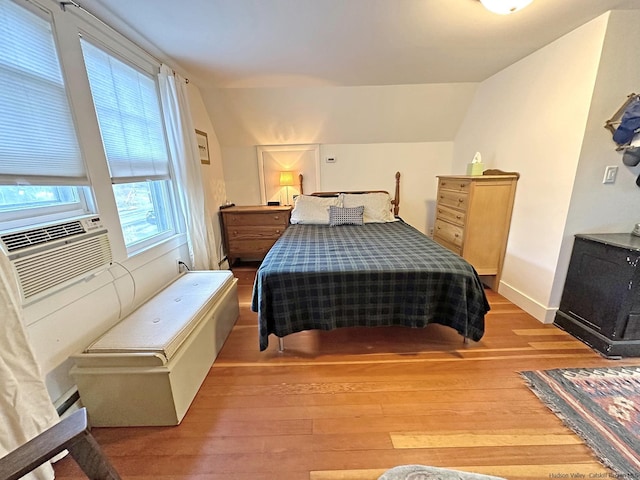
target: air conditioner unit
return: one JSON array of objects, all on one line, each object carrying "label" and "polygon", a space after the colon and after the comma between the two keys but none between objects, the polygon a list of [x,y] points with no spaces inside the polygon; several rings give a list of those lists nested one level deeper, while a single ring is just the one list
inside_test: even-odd
[{"label": "air conditioner unit", "polygon": [[27,230],[10,232],[0,235],[1,244],[17,274],[23,302],[29,303],[105,269],[113,261],[107,230],[103,225],[99,217],[92,217],[34,228]]}]

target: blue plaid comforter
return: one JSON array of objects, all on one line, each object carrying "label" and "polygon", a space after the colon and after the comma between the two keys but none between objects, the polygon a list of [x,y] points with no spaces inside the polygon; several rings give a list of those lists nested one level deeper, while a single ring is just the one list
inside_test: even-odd
[{"label": "blue plaid comforter", "polygon": [[279,337],[305,330],[316,329],[329,330],[342,327],[375,326],[398,326],[421,327],[433,322],[452,327],[466,337],[478,342],[484,333],[484,316],[490,309],[479,277],[470,264],[402,221],[381,224],[367,224],[360,226],[290,225],[268,253],[257,273],[253,289],[252,310],[258,313],[260,351],[268,348],[268,335],[273,334]]}]

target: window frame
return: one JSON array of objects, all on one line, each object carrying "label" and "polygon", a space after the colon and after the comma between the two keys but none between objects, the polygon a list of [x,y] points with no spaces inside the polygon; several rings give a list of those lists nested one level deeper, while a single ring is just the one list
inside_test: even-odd
[{"label": "window frame", "polygon": [[[113,194],[113,201],[122,234],[125,249],[129,258],[139,252],[147,250],[174,237],[185,234],[185,223],[176,199],[176,193],[177,185],[167,138],[167,131],[160,96],[158,76],[160,66],[160,62],[133,44],[125,46],[122,42],[118,43],[91,24],[84,24],[78,27],[78,42],[81,46],[81,38],[137,71],[146,75],[154,81],[156,98],[161,116],[162,129],[164,145],[167,152],[169,179],[149,180],[142,177],[131,177],[118,181],[109,175]],[[118,207],[113,186],[122,183],[141,183],[145,181],[160,182],[166,182],[166,189],[167,201],[170,211],[167,218],[173,226],[167,231],[127,245],[124,235],[124,227],[120,218]],[[104,156],[107,169],[109,162],[105,151]],[[91,94],[91,108],[95,110],[93,98]],[[100,134],[100,143],[104,153],[104,144]],[[98,118],[96,113],[96,120],[98,131],[100,128]]]},{"label": "window frame", "polygon": [[[78,142],[89,180],[88,186],[71,186],[78,189],[79,198],[84,198],[80,208],[71,208],[66,211],[52,211],[43,215],[24,215],[22,219],[3,220],[0,213],[0,231],[22,229],[44,224],[69,220],[90,215],[99,215],[109,232],[114,259],[120,261],[136,258],[148,258],[137,254],[156,248],[163,252],[167,244],[175,248],[186,243],[186,223],[177,199],[178,185],[168,147],[167,131],[160,96],[158,76],[161,62],[135,43],[81,8],[70,6],[61,9],[56,0],[11,0],[19,6],[28,10],[47,20],[51,25],[57,54]],[[174,226],[168,231],[134,243],[127,247],[125,241],[99,125],[94,106],[80,40],[82,36],[126,64],[146,74],[154,80],[155,94],[161,114],[163,140],[169,156],[167,185],[167,204],[170,210],[167,214]],[[50,186],[63,186],[51,181]]]},{"label": "window frame", "polygon": [[[76,202],[53,205],[22,208],[4,212],[0,212],[0,231],[20,229],[58,221],[63,221],[96,213],[96,203],[92,191],[90,178],[88,184],[80,185],[55,181],[55,177],[48,176],[49,181],[30,183],[17,181],[13,184],[0,184],[0,188],[5,187],[66,187],[74,189],[78,198]],[[60,36],[54,12],[36,1],[14,0],[8,0],[49,24],[57,62],[63,82],[71,123],[83,165],[88,176],[88,170],[76,114],[74,107],[66,69],[64,65],[64,52],[60,45]]]},{"label": "window frame", "polygon": [[[125,243],[129,256],[133,255],[139,251],[145,250],[155,245],[180,234],[178,221],[176,213],[177,212],[174,188],[170,187],[173,183],[171,178],[166,180],[160,180],[148,181],[151,183],[164,183],[167,187],[164,192],[166,196],[166,202],[169,206],[171,211],[168,219],[171,224],[172,228],[128,245]],[[145,183],[143,182],[128,182],[125,184],[136,183]],[[123,237],[125,228],[126,227],[122,226]],[[154,208],[158,207],[154,203]],[[120,184],[112,184],[114,186]]]},{"label": "window frame", "polygon": [[[93,214],[95,210],[92,202],[88,200],[91,196],[89,187],[67,186],[54,185],[50,187],[59,188],[64,187],[73,189],[78,197],[77,201],[73,202],[44,206],[37,206],[12,210],[4,212],[0,212],[0,231],[11,230],[22,228],[27,228],[41,224],[67,220]],[[0,185],[0,188],[5,187],[18,187],[21,185]],[[35,185],[24,185],[30,187],[39,187]]]}]

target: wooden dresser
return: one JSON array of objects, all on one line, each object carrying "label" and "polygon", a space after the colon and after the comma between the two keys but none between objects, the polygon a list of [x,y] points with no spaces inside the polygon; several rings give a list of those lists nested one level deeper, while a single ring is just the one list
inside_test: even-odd
[{"label": "wooden dresser", "polygon": [[514,174],[509,175],[439,176],[434,233],[434,240],[467,260],[483,278],[490,288],[496,290],[499,284],[508,236],[518,175]]},{"label": "wooden dresser", "polygon": [[220,210],[222,217],[225,250],[230,266],[238,259],[243,258],[249,260],[262,260],[266,254],[288,226],[292,207],[288,206],[235,206]]}]

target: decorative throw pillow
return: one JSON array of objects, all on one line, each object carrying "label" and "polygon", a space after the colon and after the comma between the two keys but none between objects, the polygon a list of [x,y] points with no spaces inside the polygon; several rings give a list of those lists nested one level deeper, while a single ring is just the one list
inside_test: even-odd
[{"label": "decorative throw pillow", "polygon": [[383,223],[396,221],[392,211],[391,199],[388,193],[382,192],[370,192],[372,193],[354,194],[341,194],[344,207],[349,208],[360,205],[364,205],[364,223]]},{"label": "decorative throw pillow", "polygon": [[290,220],[290,224],[321,224],[325,225],[329,224],[329,206],[342,206],[342,200],[338,197],[321,197],[306,195],[300,195],[296,197]]},{"label": "decorative throw pillow", "polygon": [[349,225],[363,225],[364,206],[360,206],[349,208],[330,206],[329,209],[329,222],[330,226]]}]

